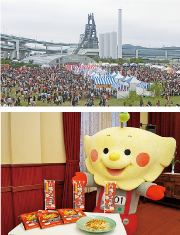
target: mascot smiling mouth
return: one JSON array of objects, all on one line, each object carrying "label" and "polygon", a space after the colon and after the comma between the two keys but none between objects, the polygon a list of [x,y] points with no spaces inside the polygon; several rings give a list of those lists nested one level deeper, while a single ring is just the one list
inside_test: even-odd
[{"label": "mascot smiling mouth", "polygon": [[119,169],[111,169],[107,167],[106,167],[110,175],[115,176],[117,176],[121,174],[125,168]]}]

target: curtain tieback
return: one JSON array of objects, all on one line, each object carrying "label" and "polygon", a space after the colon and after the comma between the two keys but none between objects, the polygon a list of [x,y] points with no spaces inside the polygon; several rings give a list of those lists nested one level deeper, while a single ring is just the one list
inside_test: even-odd
[{"label": "curtain tieback", "polygon": [[67,158],[66,162],[67,164],[74,165],[78,165],[79,164],[79,160],[68,160]]}]

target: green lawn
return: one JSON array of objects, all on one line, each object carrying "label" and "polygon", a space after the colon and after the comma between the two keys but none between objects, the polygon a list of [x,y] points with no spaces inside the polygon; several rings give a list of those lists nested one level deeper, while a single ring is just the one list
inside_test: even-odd
[{"label": "green lawn", "polygon": [[[140,106],[140,97],[136,97],[136,93],[135,92],[131,92],[130,94],[130,98],[123,99],[109,98],[106,104],[106,106],[110,106],[108,107],[115,106],[124,106],[124,101],[126,104],[126,106],[130,106],[128,105],[135,106]],[[156,106],[156,104],[158,101],[159,99],[160,103],[160,106],[168,106],[167,103],[167,101],[165,97],[146,97],[148,98],[142,97],[143,101],[144,107],[147,106],[147,102],[150,101],[152,104],[152,106]],[[52,103],[47,103],[47,102],[46,98],[45,101],[37,101],[38,94],[34,93],[33,92],[32,96],[36,95],[36,102],[35,106],[48,106],[46,107],[53,106],[57,106],[56,104]],[[170,99],[170,103],[171,101],[173,102],[172,106],[180,105],[180,96],[176,96],[172,97],[171,95]],[[28,106],[28,102],[24,101],[24,98],[21,97],[20,92],[17,94],[20,95],[21,99],[20,98],[21,102],[20,102],[22,106]],[[68,102],[70,101],[65,101],[65,103],[63,103],[60,105],[58,105],[58,107],[60,106],[64,107],[65,106],[72,106],[72,103]],[[79,100],[79,102],[78,106],[85,106],[86,100],[86,99],[82,100]],[[96,98],[94,102],[93,108],[95,106],[99,106],[100,99],[98,99]],[[11,93],[10,94],[11,97],[15,97],[16,99],[15,90],[16,92],[16,88],[13,88]],[[1,95],[2,97],[2,92]]]}]

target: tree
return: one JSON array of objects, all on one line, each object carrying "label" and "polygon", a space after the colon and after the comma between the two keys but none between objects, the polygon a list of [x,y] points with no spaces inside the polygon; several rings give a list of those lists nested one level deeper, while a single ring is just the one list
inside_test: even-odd
[{"label": "tree", "polygon": [[158,97],[158,101],[159,99],[159,98],[162,92],[162,86],[160,82],[159,81],[155,83],[154,81],[153,83],[148,90],[152,92],[155,92],[155,96]]}]

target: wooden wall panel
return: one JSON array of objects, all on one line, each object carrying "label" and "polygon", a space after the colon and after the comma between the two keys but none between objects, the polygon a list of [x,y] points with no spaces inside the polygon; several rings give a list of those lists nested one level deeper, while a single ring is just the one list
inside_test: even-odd
[{"label": "wooden wall panel", "polygon": [[96,205],[96,191],[92,191],[94,192],[86,193],[85,196],[85,211],[89,212],[93,212],[94,209]]},{"label": "wooden wall panel", "polygon": [[34,166],[32,165],[18,165],[12,166],[12,185],[13,187],[17,186],[21,186],[30,185],[40,184],[43,182],[42,175],[42,166],[43,165],[39,164]]},{"label": "wooden wall panel", "polygon": [[39,210],[44,209],[43,196],[43,189],[39,189],[35,190],[18,192],[13,193],[14,210],[14,214],[15,226],[16,226],[21,222],[18,216],[22,214]]},{"label": "wooden wall panel", "polygon": [[52,164],[41,164],[7,165],[2,165],[1,168],[1,219],[2,222],[1,227],[1,234],[5,235],[21,222],[18,216],[21,214],[36,211],[45,208],[44,197],[44,179],[56,180],[56,208],[62,208],[62,199],[64,183],[64,177],[66,164],[64,163]]},{"label": "wooden wall panel", "polygon": [[49,180],[64,180],[65,171],[66,165],[65,163],[61,163],[59,164],[43,164],[43,176],[42,176],[44,181],[44,179]]},{"label": "wooden wall panel", "polygon": [[1,187],[5,187],[10,186],[12,185],[11,178],[12,180],[11,171],[11,165],[3,165],[1,168]]},{"label": "wooden wall panel", "polygon": [[6,193],[1,193],[1,235],[6,235],[15,227],[14,216],[13,209],[13,205],[12,192],[4,192]]},{"label": "wooden wall panel", "polygon": [[55,202],[56,206],[56,209],[61,209],[62,207],[62,202],[63,192],[64,182],[63,184],[59,184],[57,183],[55,187],[55,188],[56,204]]}]

